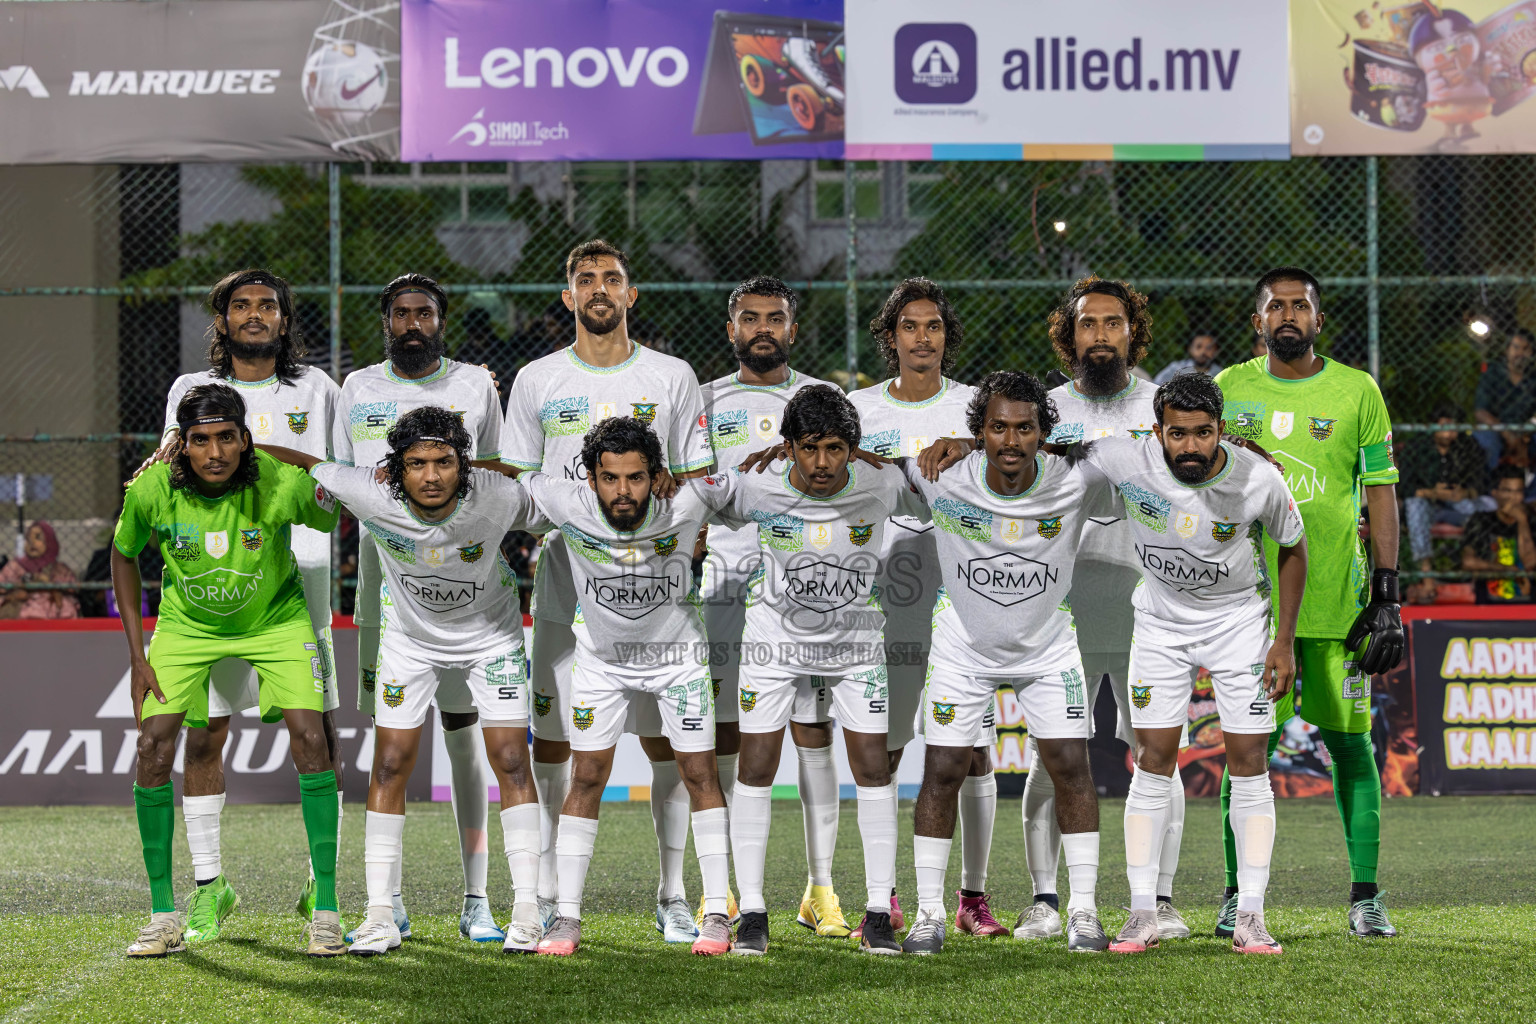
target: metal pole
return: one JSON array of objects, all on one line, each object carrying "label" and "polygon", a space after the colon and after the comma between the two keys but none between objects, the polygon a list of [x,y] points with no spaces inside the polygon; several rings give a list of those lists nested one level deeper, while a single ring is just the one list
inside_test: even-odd
[{"label": "metal pole", "polygon": [[847,390],[851,392],[858,388],[858,289],[856,275],[857,257],[855,163],[845,160],[843,190],[846,230],[845,271],[845,355],[848,378]]},{"label": "metal pole", "polygon": [[1380,336],[1380,296],[1378,210],[1378,168],[1377,157],[1369,156],[1366,165],[1367,264],[1368,334],[1368,364],[1371,375],[1379,381],[1381,365]]},{"label": "metal pole", "polygon": [[[327,165],[329,210],[328,215],[329,258],[330,334],[330,363],[333,380],[340,384],[342,380],[341,360],[342,340],[341,226],[340,173],[339,163],[332,162]],[[331,543],[331,603],[333,612],[339,612],[341,607],[340,562],[340,549],[333,539]]]}]

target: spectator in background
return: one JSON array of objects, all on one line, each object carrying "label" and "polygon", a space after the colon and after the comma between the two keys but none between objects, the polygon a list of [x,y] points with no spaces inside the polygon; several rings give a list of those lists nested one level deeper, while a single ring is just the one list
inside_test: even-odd
[{"label": "spectator in background", "polygon": [[1203,331],[1194,335],[1188,343],[1186,358],[1169,363],[1154,377],[1154,382],[1159,385],[1166,383],[1179,373],[1194,370],[1214,377],[1223,368],[1215,361],[1219,353],[1219,344],[1212,334]]},{"label": "spectator in background", "polygon": [[[1536,565],[1536,542],[1533,542],[1528,510],[1524,502],[1525,476],[1518,467],[1504,466],[1499,469],[1492,497],[1496,500],[1496,510],[1476,513],[1467,522],[1462,553],[1462,568],[1468,570],[1528,570]],[[1474,587],[1478,603],[1530,602],[1531,596],[1531,581],[1528,574],[1510,578],[1477,580]]]},{"label": "spectator in background", "polygon": [[[1536,379],[1531,374],[1531,358],[1536,352],[1536,342],[1529,331],[1518,329],[1509,336],[1503,362],[1490,362],[1479,382],[1476,394],[1475,417],[1479,424],[1514,424],[1528,422],[1536,411]],[[1528,460],[1526,453],[1527,437],[1515,432],[1478,431],[1473,434],[1486,453],[1488,468],[1494,468],[1506,454],[1516,464],[1525,465]]]},{"label": "spectator in background", "polygon": [[[23,555],[8,562],[0,572],[0,583],[77,583],[78,579],[72,569],[58,559],[60,549],[55,532],[49,522],[37,520],[26,531]],[[0,619],[60,619],[80,617],[79,601],[75,592],[66,590],[28,590],[17,588],[0,593]]]},{"label": "spectator in background", "polygon": [[[1411,553],[1421,569],[1428,570],[1432,553],[1431,526],[1441,523],[1462,526],[1476,512],[1493,510],[1497,502],[1485,493],[1486,465],[1484,451],[1468,433],[1453,429],[1463,418],[1462,412],[1454,406],[1443,406],[1435,411],[1434,422],[1446,429],[1411,436],[1404,446],[1401,462],[1401,482]],[[1427,600],[1433,600],[1434,584],[1426,580]]]},{"label": "spectator in background", "polygon": [[527,320],[510,340],[511,355],[518,369],[528,362],[573,344],[575,335],[574,318],[561,299],[554,299],[537,317]]}]

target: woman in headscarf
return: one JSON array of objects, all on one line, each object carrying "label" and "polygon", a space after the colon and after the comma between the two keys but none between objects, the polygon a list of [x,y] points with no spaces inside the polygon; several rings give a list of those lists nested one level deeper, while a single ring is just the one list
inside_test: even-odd
[{"label": "woman in headscarf", "polygon": [[[55,532],[49,522],[38,520],[26,532],[24,555],[13,559],[0,570],[0,583],[74,583],[78,580],[73,570],[58,559],[60,548]],[[0,619],[55,619],[80,617],[79,600],[73,591],[50,589],[31,590],[13,587],[0,593]]]}]

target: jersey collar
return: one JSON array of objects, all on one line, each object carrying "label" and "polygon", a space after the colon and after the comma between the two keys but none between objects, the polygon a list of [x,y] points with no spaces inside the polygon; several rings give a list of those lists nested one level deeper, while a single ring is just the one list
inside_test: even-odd
[{"label": "jersey collar", "polygon": [[622,371],[630,367],[639,359],[643,346],[631,340],[632,351],[630,355],[619,364],[608,367],[599,367],[588,364],[576,355],[574,343],[565,350],[573,366],[586,372],[602,375],[611,375]]},{"label": "jersey collar", "polygon": [[1308,377],[1293,379],[1278,377],[1269,371],[1267,356],[1258,357],[1261,372],[1269,381],[1284,386],[1292,386],[1316,381],[1328,373],[1335,364],[1335,361],[1325,356],[1317,355],[1323,362],[1323,367],[1316,373]]},{"label": "jersey collar", "polygon": [[793,386],[798,378],[797,372],[792,367],[785,381],[776,385],[751,385],[743,383],[739,376],[739,370],[731,375],[730,381],[733,389],[752,392],[769,392],[785,390]]},{"label": "jersey collar", "polygon": [[225,378],[219,378],[219,382],[238,389],[249,390],[258,390],[274,386],[278,381],[278,377],[276,373],[263,380],[254,382],[242,381],[233,377]]},{"label": "jersey collar", "polygon": [[791,463],[787,465],[781,477],[784,487],[793,494],[812,501],[825,502],[832,501],[847,494],[854,488],[856,479],[856,468],[853,464],[852,457],[848,466],[848,480],[843,488],[834,494],[823,497],[812,495],[802,491],[791,482],[790,477]]},{"label": "jersey collar", "polygon": [[1007,495],[1001,494],[992,489],[986,480],[985,473],[988,464],[984,452],[980,453],[981,457],[978,463],[977,478],[980,486],[984,493],[993,498],[1006,502],[1012,502],[1021,500],[1032,495],[1040,488],[1046,469],[1044,454],[1038,451],[1035,456],[1036,472],[1035,479],[1025,491],[1017,495]]},{"label": "jersey collar", "polygon": [[880,394],[885,401],[899,408],[908,409],[920,409],[929,407],[941,401],[948,393],[953,383],[949,378],[941,378],[941,388],[935,395],[928,399],[917,402],[908,402],[897,399],[889,392],[894,379],[888,380],[880,386]]},{"label": "jersey collar", "polygon": [[417,379],[408,379],[400,377],[393,372],[392,363],[388,361],[384,362],[386,376],[391,382],[407,385],[419,386],[429,384],[442,379],[448,373],[451,360],[445,355],[440,358],[440,364],[438,370],[428,376]]},{"label": "jersey collar", "polygon": [[453,510],[448,516],[436,521],[425,520],[416,513],[409,500],[402,500],[401,504],[409,516],[417,523],[425,527],[440,527],[445,526],[452,521],[463,507],[467,496],[461,496],[457,500]]},{"label": "jersey collar", "polygon": [[1116,394],[1102,397],[1085,395],[1076,388],[1075,381],[1069,381],[1066,385],[1070,396],[1079,400],[1092,403],[1120,401],[1130,396],[1135,390],[1141,379],[1133,372],[1128,372],[1130,382],[1126,388]]}]

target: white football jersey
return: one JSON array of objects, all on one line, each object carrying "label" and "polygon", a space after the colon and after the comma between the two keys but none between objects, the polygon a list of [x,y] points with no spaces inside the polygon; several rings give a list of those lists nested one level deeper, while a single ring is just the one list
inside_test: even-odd
[{"label": "white football jersey", "polygon": [[1184,644],[1209,638],[1256,616],[1269,614],[1271,585],[1262,544],[1266,533],[1282,546],[1292,546],[1303,537],[1302,520],[1282,475],[1257,455],[1221,442],[1226,462],[1215,478],[1192,486],[1178,481],[1165,461],[1164,448],[1154,440],[1107,437],[1091,445],[1085,457],[1116,485],[1143,578],[1133,597],[1137,642]]},{"label": "white football jersey", "polygon": [[[780,443],[783,408],[794,394],[804,387],[829,383],[800,373],[791,368],[786,382],[772,386],[743,385],[735,373],[718,379],[704,386],[703,391],[710,442],[718,468],[723,472],[734,467],[752,452]],[[738,530],[721,525],[712,526],[708,536],[709,570],[733,576],[748,576],[760,560],[755,523]]]},{"label": "white football jersey", "polygon": [[[1071,381],[1051,390],[1049,396],[1055,404],[1059,419],[1048,440],[1053,443],[1064,444],[1113,436],[1137,438],[1150,437],[1155,420],[1153,405],[1156,386],[1132,374],[1129,385],[1116,395],[1100,398],[1083,395]],[[1080,557],[1083,561],[1100,562],[1127,567],[1139,566],[1128,527],[1113,520],[1091,523],[1085,531]]]},{"label": "white football jersey", "polygon": [[574,630],[580,648],[608,664],[639,670],[662,665],[699,665],[707,656],[701,612],[691,567],[694,538],[711,511],[694,480],[685,481],[671,500],[650,499],[644,520],[631,531],[619,532],[607,521],[594,490],[585,482],[566,480],[539,471],[520,476],[541,512],[562,532],[568,547],[578,601]]},{"label": "white football jersey", "polygon": [[764,473],[731,471],[704,478],[699,487],[709,505],[718,510],[714,520],[739,527],[756,522],[762,561],[749,579],[742,647],[742,663],[769,664],[798,673],[847,674],[884,667],[883,631],[885,620],[876,579],[882,535],[892,514],[926,518],[927,509],[896,466],[881,468],[850,462],[848,483],[836,494],[822,498],[805,494],[790,483],[789,463],[775,461]]},{"label": "white football jersey", "polygon": [[[167,400],[164,435],[177,428],[176,409],[187,392],[195,386],[213,383],[229,386],[239,393],[247,408],[246,425],[256,443],[270,443],[324,459],[330,458],[332,430],[341,390],[329,376],[313,366],[301,366],[292,385],[280,382],[275,375],[261,382],[246,382],[218,376],[212,369],[181,375],[172,383]],[[293,526],[291,544],[295,560],[301,568],[329,567],[331,558],[331,536],[302,525]]]},{"label": "white football jersey", "polygon": [[449,517],[433,524],[419,519],[406,502],[394,498],[387,484],[376,483],[372,466],[347,467],[333,462],[314,466],[310,474],[343,503],[377,542],[386,576],[384,599],[388,632],[402,634],[427,653],[463,662],[505,651],[510,641],[521,645],[522,625],[517,578],[499,551],[502,539],[509,530],[541,531],[552,525],[540,516],[525,486],[496,472],[472,469],[472,487]]},{"label": "white football jersey", "polygon": [[472,440],[471,458],[478,460],[500,458],[501,412],[495,385],[488,370],[444,357],[438,370],[424,379],[410,380],[396,376],[388,360],[350,373],[343,384],[333,435],[334,459],[344,465],[377,467],[388,453],[387,434],[401,415],[424,406],[439,406],[459,415]]},{"label": "white football jersey", "polygon": [[905,477],[919,491],[930,509],[943,579],[933,610],[932,662],[974,676],[1020,676],[1038,674],[1041,654],[1051,654],[1073,631],[1072,617],[1066,602],[1080,540],[1090,516],[1113,518],[1119,513],[1115,488],[1091,463],[1037,453],[1034,484],[1017,497],[994,492],[985,480],[986,455],[978,450],[940,475],[938,482],[928,482],[910,462]]}]

